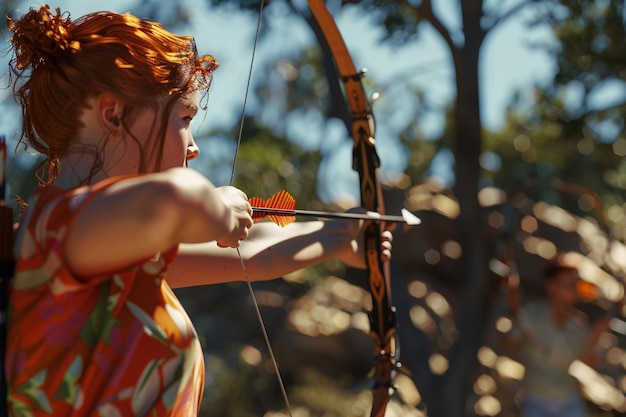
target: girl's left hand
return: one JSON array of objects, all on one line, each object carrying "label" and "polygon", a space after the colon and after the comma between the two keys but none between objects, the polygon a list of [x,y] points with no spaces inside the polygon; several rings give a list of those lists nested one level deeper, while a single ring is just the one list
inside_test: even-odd
[{"label": "girl's left hand", "polygon": [[[366,268],[365,255],[365,240],[364,233],[370,221],[345,220],[346,234],[350,239],[349,246],[340,257],[343,262],[350,266],[363,269]],[[381,226],[380,246],[381,260],[385,262],[391,259],[392,245],[393,236],[391,231],[396,224],[391,223],[382,223]],[[354,209],[349,212],[364,212],[363,210]]]}]

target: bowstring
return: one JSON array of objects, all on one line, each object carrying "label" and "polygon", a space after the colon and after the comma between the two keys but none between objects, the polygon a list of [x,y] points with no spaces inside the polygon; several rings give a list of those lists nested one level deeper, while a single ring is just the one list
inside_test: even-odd
[{"label": "bowstring", "polygon": [[[244,261],[239,248],[236,249],[238,255],[247,286],[262,333],[266,347],[270,357],[277,380],[289,417],[292,417],[292,413],[286,390],[283,381],[274,352],[267,331],[253,287]],[[248,74],[238,133],[230,181],[231,186],[233,185],[235,173],[243,131],[247,102],[249,94],[255,57],[259,38],[262,20],[262,16],[265,0],[260,0],[258,17],[251,58]]]}]

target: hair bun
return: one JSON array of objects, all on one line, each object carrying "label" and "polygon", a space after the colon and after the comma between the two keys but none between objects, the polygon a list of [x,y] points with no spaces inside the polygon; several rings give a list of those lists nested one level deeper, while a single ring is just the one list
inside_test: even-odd
[{"label": "hair bun", "polygon": [[38,9],[33,9],[17,20],[7,18],[9,31],[12,32],[11,42],[13,43],[15,51],[16,69],[23,70],[29,67],[35,68],[44,63],[56,63],[57,59],[67,53],[74,53],[80,49],[79,41],[73,41],[68,26],[72,23],[68,13],[63,15],[57,6],[55,15],[47,5],[43,5]]}]

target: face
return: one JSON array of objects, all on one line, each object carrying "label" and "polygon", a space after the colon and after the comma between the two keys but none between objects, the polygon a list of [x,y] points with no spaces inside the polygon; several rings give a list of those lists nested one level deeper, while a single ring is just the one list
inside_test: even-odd
[{"label": "face", "polygon": [[[160,148],[154,142],[160,115],[155,113],[152,109],[142,110],[135,119],[130,130],[141,142],[141,152],[144,159],[146,168],[150,171],[161,171],[175,167],[187,166],[188,161],[197,158],[199,151],[191,132],[191,122],[198,112],[198,105],[199,95],[197,91],[177,99],[167,120],[167,126],[163,144],[160,166],[155,167],[159,157],[154,153]],[[160,103],[164,108],[167,98]]]},{"label": "face", "polygon": [[166,169],[174,167],[187,166],[188,162],[198,157],[199,153],[199,149],[194,140],[190,129],[191,122],[198,112],[198,107],[199,93],[196,91],[177,100],[169,117],[163,152],[162,169]]},{"label": "face", "polygon": [[561,308],[566,309],[575,304],[578,298],[577,291],[577,286],[579,278],[577,272],[574,270],[562,270],[551,280],[546,285],[547,291],[554,305]]}]

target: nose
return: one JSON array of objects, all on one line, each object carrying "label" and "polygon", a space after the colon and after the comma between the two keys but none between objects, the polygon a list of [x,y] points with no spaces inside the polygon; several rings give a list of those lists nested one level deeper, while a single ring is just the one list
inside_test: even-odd
[{"label": "nose", "polygon": [[187,146],[186,159],[188,161],[195,159],[199,156],[200,152],[199,148],[193,139],[192,139],[190,144]]}]

